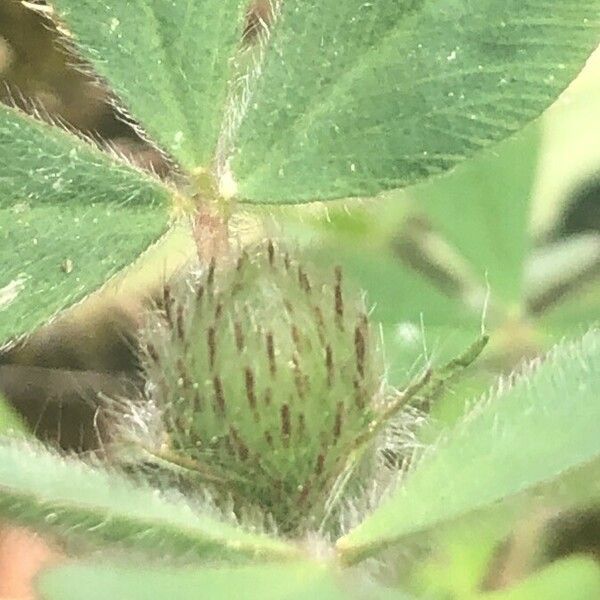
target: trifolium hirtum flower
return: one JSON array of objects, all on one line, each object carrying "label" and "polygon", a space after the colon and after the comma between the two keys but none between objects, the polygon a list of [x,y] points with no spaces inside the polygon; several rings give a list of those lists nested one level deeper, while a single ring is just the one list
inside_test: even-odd
[{"label": "trifolium hirtum flower", "polygon": [[[235,264],[213,264],[183,285],[165,286],[162,307],[153,314],[143,334],[144,368],[147,380],[146,393],[154,412],[145,407],[147,435],[134,438],[145,459],[175,474],[188,495],[209,489],[218,503],[220,497],[239,514],[254,506],[270,517],[280,532],[290,535],[319,527],[332,510],[332,499],[360,491],[360,479],[381,463],[381,449],[375,449],[376,441],[390,437],[383,427],[392,419],[397,431],[404,429],[396,414],[427,381],[426,375],[401,393],[386,385],[384,360],[378,332],[371,326],[362,295],[349,293],[339,266],[328,275],[314,273],[269,242],[259,248],[243,252]],[[414,412],[407,411],[414,425]]]}]

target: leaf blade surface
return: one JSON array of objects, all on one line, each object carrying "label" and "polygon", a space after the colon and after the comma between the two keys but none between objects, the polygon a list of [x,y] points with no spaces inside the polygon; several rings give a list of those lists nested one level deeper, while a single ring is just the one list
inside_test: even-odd
[{"label": "leaf blade surface", "polygon": [[25,334],[47,321],[56,312],[78,301],[99,287],[113,274],[132,262],[167,230],[169,216],[167,211],[168,189],[156,179],[122,162],[71,134],[31,118],[13,109],[0,106],[0,266],[0,343],[10,336]]},{"label": "leaf blade surface", "polygon": [[597,44],[600,27],[600,3],[596,0],[579,1],[461,0],[397,0],[329,2],[285,0],[253,97],[239,134],[238,149],[232,163],[241,198],[251,202],[281,203],[376,195],[382,190],[403,187],[446,171],[484,147],[515,132],[545,109],[575,76]]}]

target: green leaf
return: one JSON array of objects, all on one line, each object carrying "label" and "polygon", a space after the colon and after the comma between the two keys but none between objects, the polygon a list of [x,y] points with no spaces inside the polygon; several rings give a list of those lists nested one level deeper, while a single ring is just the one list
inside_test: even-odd
[{"label": "green leaf", "polygon": [[369,555],[409,534],[424,530],[556,479],[570,470],[587,464],[600,456],[600,407],[597,401],[597,391],[600,386],[600,330],[594,329],[576,343],[567,343],[557,347],[542,364],[524,373],[511,385],[503,384],[440,441],[438,445],[423,457],[397,492],[357,528],[339,541],[338,546],[346,560],[353,561]]},{"label": "green leaf", "polygon": [[478,596],[482,600],[529,600],[538,598],[546,600],[593,600],[600,597],[600,567],[592,558],[580,556],[567,559],[550,565],[512,588]]},{"label": "green leaf", "polygon": [[305,600],[311,598],[322,600],[342,600],[357,598],[408,600],[401,591],[389,591],[351,576],[343,578],[325,564],[304,562],[278,565],[185,569],[181,568],[137,569],[129,567],[101,565],[71,565],[53,570],[42,576],[39,587],[45,600],[79,600],[82,588],[86,590],[86,600],[106,600],[114,598],[126,598],[130,600],[145,600],[149,598],[163,598],[171,600],[193,600],[204,598],[228,600],[233,597],[240,600]]},{"label": "green leaf", "polygon": [[418,208],[430,217],[433,226],[469,263],[474,275],[481,284],[489,283],[492,302],[499,301],[514,309],[522,306],[525,261],[529,250],[529,228],[532,191],[536,178],[540,142],[539,127],[534,126],[503,144],[493,153],[487,152],[459,168],[448,177],[418,187],[412,192]]},{"label": "green leaf", "polygon": [[599,0],[462,0],[346,1],[284,0],[280,24],[276,26],[248,114],[241,127],[233,166],[241,197],[252,202],[295,202],[375,194],[382,190],[401,187],[446,171],[478,150],[513,133],[542,112],[572,80],[597,45],[600,26]]},{"label": "green leaf", "polygon": [[72,32],[77,46],[83,55],[110,84],[128,111],[140,122],[150,136],[188,168],[209,165],[215,151],[225,110],[229,79],[232,74],[232,57],[241,39],[247,1],[239,0],[103,0],[56,0],[53,4]]},{"label": "green leaf", "polygon": [[154,489],[133,484],[118,474],[88,466],[75,459],[64,459],[44,449],[9,440],[0,441],[0,516],[13,522],[71,537],[84,537],[89,543],[94,541],[117,544],[155,555],[211,557],[292,557],[298,554],[295,548],[266,536],[250,534],[197,512],[180,499],[167,500]]},{"label": "green leaf", "polygon": [[159,181],[101,151],[90,144],[58,128],[37,121],[13,109],[0,106],[0,261],[0,343],[10,336],[27,333],[50,318],[55,312],[76,302],[100,286],[113,274],[131,262],[167,230],[166,202],[169,192]]}]

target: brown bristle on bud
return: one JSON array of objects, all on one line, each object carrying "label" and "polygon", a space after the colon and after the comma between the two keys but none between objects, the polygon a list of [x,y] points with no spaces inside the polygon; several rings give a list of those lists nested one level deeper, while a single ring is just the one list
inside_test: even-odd
[{"label": "brown bristle on bud", "polygon": [[196,297],[198,304],[201,304],[204,296],[204,291],[205,291],[204,287],[201,283],[197,288],[196,293]]},{"label": "brown bristle on bud", "polygon": [[325,460],[325,455],[322,453],[320,453],[317,458],[316,464],[315,467],[315,475],[320,476],[323,472]]},{"label": "brown bristle on bud", "polygon": [[332,386],[334,374],[333,355],[331,347],[328,343],[325,349],[325,364],[327,372],[327,386],[330,387]]},{"label": "brown bristle on bud", "polygon": [[216,331],[214,326],[210,326],[208,330],[207,335],[207,344],[209,355],[209,366],[211,370],[214,369],[216,356]]},{"label": "brown bristle on bud", "polygon": [[237,429],[232,425],[230,425],[229,431],[232,444],[237,449],[237,453],[241,461],[247,460],[249,456],[249,451],[248,447],[244,442],[241,437]]},{"label": "brown bristle on bud", "polygon": [[335,299],[334,306],[336,318],[336,323],[339,329],[343,330],[343,320],[344,310],[342,290],[342,270],[340,266],[335,266],[335,282],[334,295]]},{"label": "brown bristle on bud", "polygon": [[221,381],[219,377],[215,376],[213,379],[214,399],[214,405],[215,413],[219,416],[225,416],[226,406],[225,399]]},{"label": "brown bristle on bud", "polygon": [[291,432],[290,410],[288,404],[284,403],[281,407],[280,411],[281,421],[281,432],[284,443],[284,445],[287,445]]},{"label": "brown bristle on bud", "polygon": [[358,324],[355,329],[354,342],[355,347],[356,367],[359,374],[362,379],[365,373],[365,359],[366,347],[365,340],[362,329]]},{"label": "brown bristle on bud", "polygon": [[288,253],[285,253],[284,256],[284,264],[286,271],[289,271],[291,265],[290,258]]},{"label": "brown bristle on bud", "polygon": [[256,410],[257,402],[256,404],[255,388],[255,384],[254,375],[252,371],[249,367],[245,367],[245,386],[247,399],[250,407],[254,410]]},{"label": "brown bristle on bud", "polygon": [[185,337],[184,318],[184,306],[180,303],[177,308],[177,334],[180,340],[184,341]]},{"label": "brown bristle on bud", "polygon": [[334,439],[336,442],[341,433],[343,417],[344,405],[343,401],[338,401],[337,406],[333,430]]},{"label": "brown bristle on bud", "polygon": [[353,380],[354,392],[354,399],[356,407],[361,411],[365,408],[365,403],[364,394],[361,385],[357,378]]},{"label": "brown bristle on bud", "polygon": [[235,321],[234,326],[234,331],[236,347],[239,353],[243,352],[244,346],[244,335],[241,323],[239,321]]},{"label": "brown bristle on bud", "polygon": [[214,280],[216,265],[216,261],[214,257],[213,257],[210,262],[207,277],[207,286],[212,287]]},{"label": "brown bristle on bud", "polygon": [[268,240],[267,246],[268,258],[269,263],[272,268],[274,265],[275,252],[274,247],[272,240]]},{"label": "brown bristle on bud", "polygon": [[170,327],[173,327],[173,323],[172,306],[174,301],[171,294],[171,290],[169,285],[165,285],[163,288],[163,308],[165,317]]},{"label": "brown bristle on bud", "polygon": [[267,355],[269,362],[269,367],[271,375],[274,376],[276,372],[277,368],[275,358],[274,340],[273,335],[271,331],[266,333],[266,347]]}]

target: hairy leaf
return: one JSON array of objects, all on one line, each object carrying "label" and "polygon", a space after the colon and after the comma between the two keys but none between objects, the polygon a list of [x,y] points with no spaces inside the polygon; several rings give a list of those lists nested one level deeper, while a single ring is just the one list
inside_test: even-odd
[{"label": "hairy leaf", "polygon": [[439,442],[438,447],[422,458],[396,493],[358,527],[339,542],[338,547],[347,560],[357,560],[409,534],[421,531],[555,479],[572,469],[587,464],[600,456],[600,407],[596,400],[600,382],[600,330],[594,329],[576,343],[566,343],[557,347],[543,363],[520,376],[512,386],[500,385],[487,402],[481,404]]},{"label": "hairy leaf", "polygon": [[446,171],[482,148],[518,130],[548,106],[574,77],[598,42],[600,27],[600,0],[412,0],[346,1],[285,0],[248,112],[241,128],[233,166],[241,197],[252,202],[294,202],[376,194],[382,190],[401,187]]},{"label": "hairy leaf", "polygon": [[248,534],[240,529],[200,514],[179,499],[167,500],[155,490],[135,485],[117,474],[90,467],[76,460],[66,460],[44,449],[6,440],[0,443],[0,516],[14,522],[66,536],[84,536],[87,541],[114,543],[156,555],[217,557],[294,556],[296,552],[293,547],[265,536]]},{"label": "hairy leaf", "polygon": [[72,32],[78,48],[113,88],[129,112],[140,121],[149,134],[186,167],[208,166],[214,154],[225,109],[229,78],[232,74],[231,58],[241,39],[247,2],[243,0],[136,0],[124,2],[120,0],[55,0],[53,4]]},{"label": "hairy leaf", "polygon": [[167,229],[167,189],[157,180],[99,150],[90,144],[58,128],[37,121],[13,109],[0,106],[0,249],[0,343],[9,336],[26,333],[47,320],[57,311],[76,302],[100,286],[114,273],[131,262]]},{"label": "hairy leaf", "polygon": [[200,597],[205,598],[228,600],[233,597],[240,600],[260,599],[265,600],[305,600],[312,597],[321,600],[350,600],[354,598],[369,598],[373,600],[395,599],[400,600],[408,598],[399,590],[387,591],[373,584],[352,581],[352,577],[347,577],[345,581],[325,564],[319,564],[306,562],[281,565],[271,565],[191,569],[134,569],[130,567],[114,566],[71,565],[53,570],[42,577],[40,587],[44,598],[48,600],[63,600],[78,599],[81,589],[86,589],[86,600],[98,600],[112,598],[127,598],[131,600],[154,598],[167,598],[175,600],[192,600]]}]

